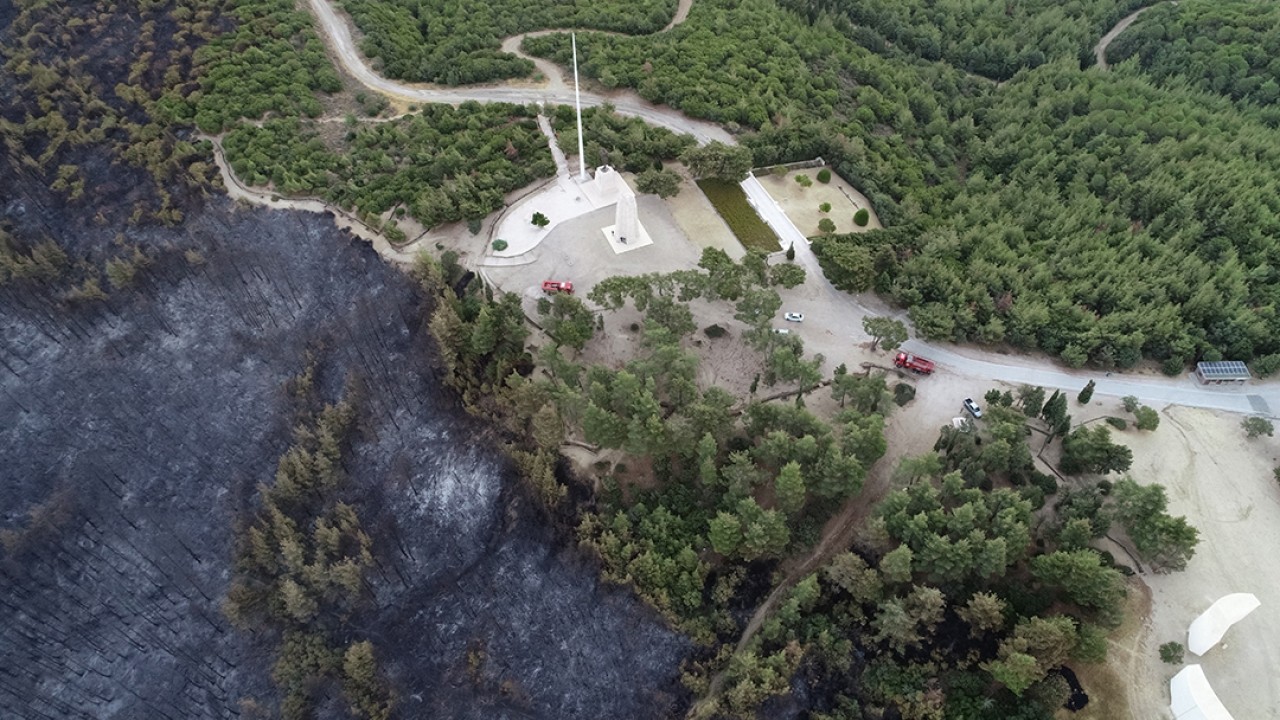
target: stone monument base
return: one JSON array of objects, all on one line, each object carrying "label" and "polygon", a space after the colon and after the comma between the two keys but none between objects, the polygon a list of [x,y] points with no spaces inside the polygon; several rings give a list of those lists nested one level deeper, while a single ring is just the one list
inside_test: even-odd
[{"label": "stone monument base", "polygon": [[615,254],[619,254],[654,244],[643,224],[637,223],[639,237],[627,237],[624,244],[616,234],[616,225],[610,225],[603,228],[602,232],[609,243]]}]

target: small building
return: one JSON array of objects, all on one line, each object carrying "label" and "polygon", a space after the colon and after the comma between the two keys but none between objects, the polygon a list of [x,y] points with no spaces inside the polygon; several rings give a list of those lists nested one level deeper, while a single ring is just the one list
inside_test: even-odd
[{"label": "small building", "polygon": [[1194,373],[1201,384],[1242,384],[1251,378],[1251,374],[1244,362],[1238,361],[1218,361],[1214,362],[1198,362]]}]

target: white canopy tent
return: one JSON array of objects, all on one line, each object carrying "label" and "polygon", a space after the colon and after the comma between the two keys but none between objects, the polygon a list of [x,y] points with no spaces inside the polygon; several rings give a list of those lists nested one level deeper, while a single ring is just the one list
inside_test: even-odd
[{"label": "white canopy tent", "polygon": [[1233,720],[1231,715],[1215,694],[1208,682],[1200,665],[1188,665],[1170,680],[1171,706],[1175,720]]},{"label": "white canopy tent", "polygon": [[1191,623],[1188,634],[1188,650],[1197,655],[1203,655],[1221,640],[1228,628],[1245,617],[1260,605],[1260,601],[1251,593],[1237,593],[1224,596],[1214,603],[1210,608]]}]

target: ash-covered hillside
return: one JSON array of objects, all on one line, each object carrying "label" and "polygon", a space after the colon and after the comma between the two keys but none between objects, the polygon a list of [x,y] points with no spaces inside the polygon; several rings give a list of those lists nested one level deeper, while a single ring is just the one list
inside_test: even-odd
[{"label": "ash-covered hillside", "polygon": [[[430,345],[413,282],[320,216],[235,208],[215,198],[174,229],[137,229],[91,223],[83,210],[72,213],[22,175],[12,173],[0,198],[0,225],[20,250],[50,239],[62,246],[73,275],[122,240],[142,254],[130,289],[75,300],[75,288],[29,278],[0,284],[0,635],[0,716],[23,718],[208,718],[273,716],[277,697],[270,676],[279,637],[232,627],[221,609],[233,575],[234,531],[256,507],[258,485],[270,482],[291,436],[296,400],[286,389],[290,379],[312,365],[317,393],[331,402],[353,384],[360,388],[360,426],[346,461],[347,493],[374,542],[376,569],[367,575],[367,601],[341,627],[371,642],[396,695],[395,717],[660,717],[677,703],[676,675],[688,644],[627,592],[601,587],[594,566],[554,536],[527,504],[491,437],[433,382]],[[319,716],[346,716],[348,707],[336,691],[318,689]]]}]

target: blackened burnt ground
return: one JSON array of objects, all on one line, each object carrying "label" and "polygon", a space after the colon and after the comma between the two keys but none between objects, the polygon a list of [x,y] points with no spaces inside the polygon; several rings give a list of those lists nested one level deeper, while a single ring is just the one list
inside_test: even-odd
[{"label": "blackened burnt ground", "polygon": [[[541,525],[485,431],[434,383],[419,300],[410,280],[320,216],[233,208],[226,200],[213,200],[175,229],[127,230],[128,239],[152,258],[132,290],[68,307],[58,290],[11,284],[0,288],[0,529],[7,530],[0,569],[0,716],[26,718],[251,718],[241,701],[252,699],[269,709],[275,700],[269,677],[276,638],[232,629],[219,608],[230,581],[234,523],[253,506],[257,484],[271,480],[279,454],[289,445],[294,402],[283,387],[314,356],[321,394],[333,400],[351,376],[362,385],[363,428],[349,462],[350,491],[380,553],[370,606],[350,622],[352,636],[369,638],[399,694],[398,717],[661,717],[676,703],[678,666],[689,646],[628,593],[599,585],[594,566]],[[55,237],[76,261],[109,244],[121,228],[83,223],[38,188],[0,196],[0,218],[21,241]],[[342,715],[342,703],[328,702],[323,715]]]}]

